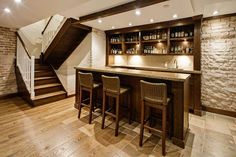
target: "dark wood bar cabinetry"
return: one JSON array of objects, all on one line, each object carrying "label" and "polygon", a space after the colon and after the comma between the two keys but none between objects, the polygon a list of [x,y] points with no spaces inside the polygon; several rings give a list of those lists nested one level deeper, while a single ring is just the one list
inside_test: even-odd
[{"label": "dark wood bar cabinetry", "polygon": [[[93,74],[95,82],[101,82],[101,75],[115,76],[119,76],[121,84],[125,86],[129,86],[131,90],[130,95],[131,93],[132,115],[132,119],[138,122],[140,122],[141,105],[140,100],[140,80],[144,80],[152,82],[161,82],[167,84],[167,90],[168,94],[172,99],[172,105],[171,110],[168,114],[172,115],[168,129],[169,129],[169,133],[172,139],[173,143],[183,148],[185,147],[185,142],[187,137],[189,125],[189,83],[190,75],[188,74],[173,73],[165,72],[158,72],[152,71],[152,72],[145,70],[140,70],[121,68],[101,67],[95,68],[97,67],[76,67],[76,83],[78,83],[78,71],[86,72],[90,72]],[[80,86],[76,85],[76,101],[78,104],[79,91],[79,87]]]},{"label": "dark wood bar cabinetry", "polygon": [[[201,47],[200,49],[202,15],[193,17],[158,23],[139,26],[125,28],[113,30],[106,31],[106,46],[107,44],[106,53],[106,66],[112,66],[113,59],[110,56],[120,55],[123,56],[135,55],[144,56],[152,55],[152,57],[167,56],[174,56],[185,55],[193,57],[193,71],[189,71],[174,69],[170,70],[166,69],[150,68],[151,69],[146,68],[138,67],[138,69],[143,69],[153,71],[166,71],[170,72],[191,74],[190,85],[190,103],[189,107],[190,111],[197,115],[202,115],[201,102]],[[129,66],[125,67],[129,69]]]}]

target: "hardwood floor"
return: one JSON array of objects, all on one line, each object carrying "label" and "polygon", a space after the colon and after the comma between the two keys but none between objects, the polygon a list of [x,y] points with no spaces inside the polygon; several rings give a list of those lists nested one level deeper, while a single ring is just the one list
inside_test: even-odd
[{"label": "hardwood floor", "polygon": [[[159,137],[150,134],[146,130],[144,140],[144,144],[142,148],[138,147],[139,135],[139,124],[134,122],[130,126],[125,119],[120,123],[120,133],[118,137],[114,137],[114,129],[115,123],[110,120],[106,121],[107,128],[101,131],[101,117],[99,111],[94,114],[94,119],[91,125],[88,124],[88,112],[83,108],[80,121],[77,118],[77,111],[74,107],[74,97],[32,108],[28,105],[21,98],[18,97],[9,99],[0,100],[0,157],[33,157],[42,156],[63,157],[68,156],[73,157],[85,157],[90,156],[103,157],[110,156],[108,157],[145,156],[161,156],[161,141]],[[235,157],[236,151],[236,119],[230,117],[209,113],[201,117],[190,115],[190,133],[188,139],[186,148],[182,149],[174,145],[168,140],[167,143],[167,156],[176,157],[184,156],[203,157]]]}]

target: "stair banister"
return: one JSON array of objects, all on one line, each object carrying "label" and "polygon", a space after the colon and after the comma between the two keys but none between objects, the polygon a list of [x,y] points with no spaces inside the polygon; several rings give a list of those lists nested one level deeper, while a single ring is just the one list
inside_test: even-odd
[{"label": "stair banister", "polygon": [[44,53],[51,43],[56,35],[59,31],[63,25],[66,20],[66,17],[62,16],[57,14],[58,15],[51,16],[42,32],[42,52]]},{"label": "stair banister", "polygon": [[30,78],[31,82],[30,80],[31,88],[29,89],[31,89],[30,93],[31,97],[31,99],[34,99],[35,95],[34,86],[34,81],[35,75],[34,77],[35,71],[35,58],[33,55],[31,58],[31,73]]},{"label": "stair banister", "polygon": [[17,67],[18,67],[24,82],[28,92],[30,94],[30,98],[33,100],[35,96],[34,89],[34,82],[35,62],[35,58],[34,56],[30,56],[30,54],[26,47],[24,42],[18,32],[17,33],[17,54],[16,59]]}]

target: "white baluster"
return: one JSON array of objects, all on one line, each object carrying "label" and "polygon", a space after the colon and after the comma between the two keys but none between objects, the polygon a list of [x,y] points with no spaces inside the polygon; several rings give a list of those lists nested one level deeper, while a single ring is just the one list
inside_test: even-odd
[{"label": "white baluster", "polygon": [[35,95],[34,88],[34,76],[35,68],[34,70],[35,66],[35,57],[33,56],[31,56],[31,69],[30,73],[31,73],[30,79],[30,83],[31,89],[30,87],[31,91],[31,99],[34,99]]}]

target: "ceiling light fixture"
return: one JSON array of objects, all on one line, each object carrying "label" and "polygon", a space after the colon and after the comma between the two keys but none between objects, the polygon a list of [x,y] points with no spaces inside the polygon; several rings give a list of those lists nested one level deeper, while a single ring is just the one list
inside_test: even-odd
[{"label": "ceiling light fixture", "polygon": [[12,11],[8,8],[6,8],[3,10],[7,13],[10,13]]},{"label": "ceiling light fixture", "polygon": [[98,19],[98,23],[102,23],[102,20],[100,19]]},{"label": "ceiling light fixture", "polygon": [[13,0],[17,3],[21,3],[23,1],[21,0]]},{"label": "ceiling light fixture", "polygon": [[113,29],[115,29],[115,26],[110,27]]},{"label": "ceiling light fixture", "polygon": [[154,19],[150,19],[150,22],[153,23],[154,21]]},{"label": "ceiling light fixture", "polygon": [[141,15],[141,11],[140,10],[136,10],[135,13],[137,16]]},{"label": "ceiling light fixture", "polygon": [[178,18],[178,16],[179,15],[175,14],[173,16],[174,19]]},{"label": "ceiling light fixture", "polygon": [[132,23],[130,21],[129,26],[132,26]]},{"label": "ceiling light fixture", "polygon": [[217,15],[219,13],[216,9],[213,13],[213,15]]}]

